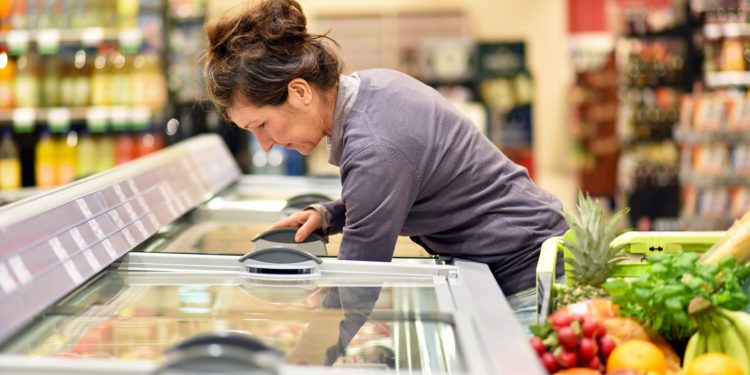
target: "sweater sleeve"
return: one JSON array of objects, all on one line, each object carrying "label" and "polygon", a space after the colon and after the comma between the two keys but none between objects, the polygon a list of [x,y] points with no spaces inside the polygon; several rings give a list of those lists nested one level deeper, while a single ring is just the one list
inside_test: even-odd
[{"label": "sweater sleeve", "polygon": [[340,199],[333,201],[324,203],[319,206],[324,210],[318,210],[323,218],[323,232],[327,235],[331,235],[341,233],[344,225],[346,211],[345,206],[342,200]]},{"label": "sweater sleeve", "polygon": [[343,237],[339,252],[339,259],[381,261],[391,260],[398,235],[414,202],[419,186],[419,176],[402,155],[384,143],[375,143],[366,147],[342,164],[342,199],[345,205],[345,223],[343,229]]}]

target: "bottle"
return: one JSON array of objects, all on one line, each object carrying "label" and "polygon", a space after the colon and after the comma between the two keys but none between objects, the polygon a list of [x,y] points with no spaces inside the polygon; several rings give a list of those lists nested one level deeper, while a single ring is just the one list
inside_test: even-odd
[{"label": "bottle", "polygon": [[18,107],[38,107],[40,102],[39,94],[40,96],[39,81],[40,75],[37,56],[33,53],[26,53],[18,58],[16,66],[16,74],[14,84],[14,91],[15,105]]},{"label": "bottle", "polygon": [[149,125],[150,119],[148,113],[138,113],[133,116],[133,126],[135,142],[135,151],[134,153],[136,158],[152,153],[164,147],[164,137]]},{"label": "bottle", "polygon": [[77,158],[77,151],[78,137],[76,131],[68,131],[70,132],[60,134],[56,139],[57,165],[57,178],[56,185],[63,185],[71,182],[76,178]]},{"label": "bottle", "polygon": [[111,71],[110,82],[110,93],[111,105],[132,106],[133,92],[132,59],[118,51],[114,51],[109,55]]},{"label": "bottle", "polygon": [[112,73],[111,62],[109,57],[113,50],[111,46],[104,44],[99,47],[95,57],[91,79],[91,90],[90,101],[93,106],[108,106],[113,104],[111,99],[112,91]]},{"label": "bottle", "polygon": [[117,0],[117,14],[119,27],[124,28],[134,28],[138,26],[139,0]]},{"label": "bottle", "polygon": [[134,138],[128,129],[124,129],[117,134],[115,142],[115,165],[120,165],[129,162],[137,157],[136,152],[136,145],[134,141]]},{"label": "bottle", "polygon": [[0,142],[0,190],[9,190],[21,188],[21,165],[18,150],[12,138],[12,134],[9,128],[5,127],[2,135],[2,139]]},{"label": "bottle", "polygon": [[92,56],[92,52],[85,49],[80,49],[74,54],[73,66],[74,74],[73,97],[72,102],[73,106],[81,107],[88,106],[90,103],[91,92]]},{"label": "bottle", "polygon": [[44,56],[43,73],[41,83],[41,105],[44,107],[56,107],[61,105],[60,99],[61,83],[61,71],[60,60],[57,54]]},{"label": "bottle", "polygon": [[84,129],[79,132],[78,143],[76,151],[76,170],[75,172],[76,178],[83,178],[95,174],[97,171],[97,160],[100,156],[98,153],[97,145],[95,140],[88,130]]},{"label": "bottle", "polygon": [[57,182],[57,148],[48,129],[44,128],[42,131],[41,136],[35,148],[35,174],[36,186],[40,188],[47,188],[54,187]]},{"label": "bottle", "polygon": [[15,69],[15,62],[9,58],[6,47],[3,45],[0,49],[0,108],[14,108],[14,98],[13,93],[14,89]]},{"label": "bottle", "polygon": [[0,0],[0,31],[5,32],[11,30],[11,19],[10,21],[11,13],[11,0]]}]

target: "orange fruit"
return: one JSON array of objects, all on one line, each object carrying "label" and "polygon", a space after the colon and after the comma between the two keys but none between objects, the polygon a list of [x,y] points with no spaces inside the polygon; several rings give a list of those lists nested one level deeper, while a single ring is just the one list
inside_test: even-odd
[{"label": "orange fruit", "polygon": [[687,369],[685,375],[744,375],[743,371],[735,359],[725,354],[712,352],[700,355],[694,359]]},{"label": "orange fruit", "polygon": [[608,372],[625,369],[631,369],[652,374],[664,375],[667,371],[668,367],[666,359],[661,350],[655,345],[649,341],[636,339],[630,340],[620,344],[613,350],[608,359],[606,368]]}]

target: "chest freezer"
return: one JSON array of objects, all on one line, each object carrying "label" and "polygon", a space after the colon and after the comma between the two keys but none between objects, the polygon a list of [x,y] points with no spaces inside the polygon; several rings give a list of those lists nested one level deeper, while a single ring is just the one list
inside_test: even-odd
[{"label": "chest freezer", "polygon": [[237,255],[181,254],[131,251],[168,232],[167,228],[238,179],[239,172],[219,137],[201,136],[117,168],[0,208],[0,374],[158,374],[192,355],[202,342],[205,355],[220,356],[233,351],[225,339],[231,335],[247,338],[274,353],[278,361],[271,373],[294,374],[366,373],[543,374],[543,370],[486,265],[457,260],[449,264],[412,264],[397,259],[391,263],[357,262],[310,256],[306,267],[289,267],[282,261],[261,267],[254,257],[266,254],[250,253],[251,260]]},{"label": "chest freezer", "polygon": [[[250,240],[266,231],[273,223],[290,214],[301,210],[309,204],[323,202],[339,198],[341,193],[339,179],[290,176],[263,176],[245,175],[240,177],[226,189],[194,209],[191,213],[171,227],[164,237],[169,237],[168,241],[156,240],[154,244],[144,247],[145,251],[160,252],[224,254],[243,254],[253,247]],[[435,258],[407,237],[400,236],[397,240],[394,257],[401,258]],[[326,247],[328,256],[337,256],[342,236],[338,234],[329,237]]]}]

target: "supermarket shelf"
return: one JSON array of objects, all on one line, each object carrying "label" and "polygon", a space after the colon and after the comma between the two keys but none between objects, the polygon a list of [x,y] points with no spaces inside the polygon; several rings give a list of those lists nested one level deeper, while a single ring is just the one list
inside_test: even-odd
[{"label": "supermarket shelf", "polygon": [[702,176],[691,173],[681,173],[680,180],[683,185],[688,185],[700,188],[704,188],[728,186],[745,186],[750,185],[750,175],[742,175],[726,174],[715,176]]},{"label": "supermarket shelf", "polygon": [[673,134],[676,141],[685,144],[697,144],[718,142],[737,143],[750,142],[750,133],[745,131],[714,131],[710,132],[687,129],[679,125],[673,129]]},{"label": "supermarket shelf", "polygon": [[750,23],[724,23],[722,24],[706,24],[703,29],[703,34],[709,39],[715,39],[727,37],[728,38],[744,36],[750,35]]},{"label": "supermarket shelf", "polygon": [[717,230],[725,230],[729,228],[736,219],[728,217],[714,218],[681,217],[678,221],[681,230],[687,230],[694,231],[698,230],[702,231]]},{"label": "supermarket shelf", "polygon": [[677,38],[675,37],[684,38],[688,32],[688,28],[683,25],[681,26],[673,27],[658,31],[653,31],[642,33],[630,33],[623,36],[626,38],[632,38],[630,39],[639,38],[663,38],[668,37]]},{"label": "supermarket shelf", "polygon": [[46,122],[54,124],[68,124],[72,121],[97,121],[106,123],[112,121],[138,119],[146,119],[150,118],[154,110],[146,107],[62,107],[58,108],[30,108],[0,109],[0,126],[6,125],[14,125],[19,126],[28,125],[32,125],[37,122]]},{"label": "supermarket shelf", "polygon": [[9,45],[12,51],[14,46],[25,46],[31,42],[35,42],[39,44],[45,44],[54,45],[62,43],[95,46],[104,41],[115,41],[131,43],[140,43],[143,37],[141,29],[135,28],[112,28],[90,27],[91,28],[73,29],[51,29],[29,30],[16,30],[5,32],[0,32],[0,43]]},{"label": "supermarket shelf", "polygon": [[733,86],[746,86],[750,85],[750,72],[742,71],[727,71],[723,72],[710,72],[705,74],[705,84],[710,87]]}]

